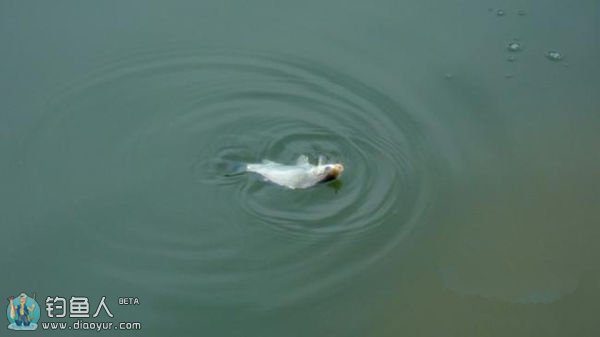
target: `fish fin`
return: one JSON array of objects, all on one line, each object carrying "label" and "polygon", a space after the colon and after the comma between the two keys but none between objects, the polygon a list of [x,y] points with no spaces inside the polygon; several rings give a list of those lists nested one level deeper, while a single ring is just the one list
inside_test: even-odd
[{"label": "fish fin", "polygon": [[327,161],[325,156],[321,155],[319,155],[318,160],[318,165],[321,166],[319,165],[324,165],[326,162]]},{"label": "fish fin", "polygon": [[305,155],[301,155],[297,158],[296,163],[298,165],[308,165],[309,163],[309,158]]},{"label": "fish fin", "polygon": [[237,162],[229,162],[227,166],[227,173],[224,174],[224,176],[228,176],[227,177],[239,175],[244,173],[247,172],[247,165],[243,163]]}]

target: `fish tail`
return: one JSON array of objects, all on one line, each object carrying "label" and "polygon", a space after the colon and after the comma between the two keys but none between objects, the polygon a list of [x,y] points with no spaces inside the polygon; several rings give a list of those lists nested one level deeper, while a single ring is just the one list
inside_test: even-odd
[{"label": "fish tail", "polygon": [[227,177],[239,175],[244,173],[247,172],[247,166],[245,163],[237,162],[232,161],[232,162],[227,163],[227,166],[225,176]]}]

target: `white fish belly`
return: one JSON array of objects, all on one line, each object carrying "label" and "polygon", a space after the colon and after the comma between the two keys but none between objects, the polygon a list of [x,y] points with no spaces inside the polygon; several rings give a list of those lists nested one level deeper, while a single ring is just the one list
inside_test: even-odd
[{"label": "white fish belly", "polygon": [[276,184],[294,189],[297,188],[306,188],[314,185],[318,182],[318,178],[313,174],[311,174],[310,168],[291,166],[276,164],[247,164],[247,171],[256,173],[262,176],[266,179]]}]

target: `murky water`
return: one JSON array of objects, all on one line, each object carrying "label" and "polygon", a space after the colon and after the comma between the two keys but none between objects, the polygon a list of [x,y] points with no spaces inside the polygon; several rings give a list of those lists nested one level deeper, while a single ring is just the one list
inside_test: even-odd
[{"label": "murky water", "polygon": [[[104,3],[1,4],[0,17],[2,110],[0,116],[0,225],[4,234],[4,276],[0,282],[5,297],[34,292],[42,308],[47,296],[88,296],[93,304],[106,295],[117,322],[141,322],[143,336],[184,335],[235,336],[391,336],[407,335],[496,336],[596,336],[600,331],[596,314],[600,308],[599,225],[600,138],[598,2],[586,1],[577,5],[536,1],[527,4],[463,2],[435,3],[381,1],[377,3],[146,3]],[[270,160],[291,163],[302,153],[314,160],[322,153],[346,167],[341,181],[294,192],[262,181],[252,174],[226,176],[230,163]],[[117,297],[139,297],[140,306],[118,306]],[[70,331],[72,335],[90,335],[94,331]]]}]

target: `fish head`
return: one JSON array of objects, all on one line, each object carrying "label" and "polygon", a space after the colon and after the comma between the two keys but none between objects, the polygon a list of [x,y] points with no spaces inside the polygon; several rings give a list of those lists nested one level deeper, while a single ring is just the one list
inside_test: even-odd
[{"label": "fish head", "polygon": [[341,175],[344,170],[344,166],[343,165],[339,163],[334,163],[336,164],[329,164],[321,165],[320,167],[319,174],[323,178],[319,181],[322,182],[326,182],[331,181],[337,179]]}]

